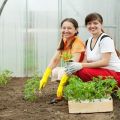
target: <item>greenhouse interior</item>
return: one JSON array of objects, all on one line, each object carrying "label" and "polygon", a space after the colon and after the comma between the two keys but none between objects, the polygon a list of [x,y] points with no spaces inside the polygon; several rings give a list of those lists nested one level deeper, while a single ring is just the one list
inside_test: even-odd
[{"label": "greenhouse interior", "polygon": [[84,41],[89,38],[89,34],[84,24],[84,20],[86,15],[92,12],[96,12],[100,13],[103,17],[104,23],[103,22],[105,32],[110,35],[113,39],[115,43],[116,48],[120,51],[120,0],[63,0],[26,0],[0,0],[0,37],[1,37],[0,42],[0,72],[7,69],[13,72],[13,77],[25,77],[32,76],[36,72],[42,74],[47,66],[57,48],[60,37],[60,25],[61,21],[65,18],[74,18],[78,21],[79,25],[79,34],[80,38]]}]

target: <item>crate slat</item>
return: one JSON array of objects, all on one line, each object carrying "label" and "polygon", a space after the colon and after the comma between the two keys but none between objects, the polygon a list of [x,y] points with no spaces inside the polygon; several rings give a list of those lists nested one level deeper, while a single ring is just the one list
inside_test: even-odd
[{"label": "crate slat", "polygon": [[102,99],[98,100],[100,99],[96,99],[93,101],[83,101],[79,102],[73,101],[68,101],[69,113],[87,113],[102,112],[108,112],[113,111],[113,99],[111,98],[107,99]]}]

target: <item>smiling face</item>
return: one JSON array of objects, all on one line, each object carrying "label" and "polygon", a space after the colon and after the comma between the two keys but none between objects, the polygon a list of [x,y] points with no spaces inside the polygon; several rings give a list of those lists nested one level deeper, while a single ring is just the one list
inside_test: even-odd
[{"label": "smiling face", "polygon": [[102,27],[103,23],[103,19],[102,16],[98,13],[91,13],[87,15],[85,19],[85,25],[90,33],[94,36],[98,36],[99,35],[103,32],[104,32],[102,28],[103,26]]},{"label": "smiling face", "polygon": [[72,22],[67,21],[63,22],[63,23],[61,27],[61,31],[62,37],[68,40],[69,39],[73,37],[77,32],[77,30],[74,26]]},{"label": "smiling face", "polygon": [[89,32],[93,35],[98,35],[102,33],[102,25],[99,21],[99,20],[96,19],[96,20],[89,21],[86,26]]}]

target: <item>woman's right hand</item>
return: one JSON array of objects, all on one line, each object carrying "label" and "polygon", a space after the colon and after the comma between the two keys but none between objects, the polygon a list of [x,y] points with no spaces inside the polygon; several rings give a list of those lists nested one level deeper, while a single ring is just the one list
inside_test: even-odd
[{"label": "woman's right hand", "polygon": [[45,87],[45,86],[47,83],[47,79],[43,78],[45,79],[41,79],[40,81],[39,90],[40,90]]},{"label": "woman's right hand", "polygon": [[49,66],[44,73],[44,74],[41,80],[40,79],[39,90],[40,90],[45,87],[45,86],[47,83],[49,77],[52,71],[52,70]]}]

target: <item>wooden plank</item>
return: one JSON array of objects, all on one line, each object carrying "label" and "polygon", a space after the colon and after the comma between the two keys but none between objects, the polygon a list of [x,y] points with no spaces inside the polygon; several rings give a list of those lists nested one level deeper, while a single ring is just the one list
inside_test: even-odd
[{"label": "wooden plank", "polygon": [[79,102],[73,101],[68,101],[69,113],[87,113],[102,112],[108,112],[113,111],[113,99],[112,98],[110,99],[104,99],[98,100],[100,99],[94,99],[96,100],[89,102],[91,101],[83,101]]}]

